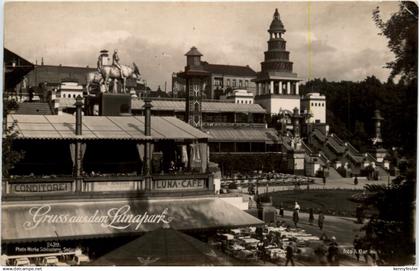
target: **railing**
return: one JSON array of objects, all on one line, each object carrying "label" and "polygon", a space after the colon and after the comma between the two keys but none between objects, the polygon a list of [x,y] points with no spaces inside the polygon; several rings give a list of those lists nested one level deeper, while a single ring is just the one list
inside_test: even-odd
[{"label": "railing", "polygon": [[266,128],[268,124],[264,123],[245,123],[247,122],[241,123],[234,123],[216,122],[204,122],[203,125],[203,127],[241,127],[260,128]]}]

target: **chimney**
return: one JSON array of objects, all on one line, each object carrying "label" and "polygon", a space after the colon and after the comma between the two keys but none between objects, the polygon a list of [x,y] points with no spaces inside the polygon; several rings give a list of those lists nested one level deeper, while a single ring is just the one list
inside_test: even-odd
[{"label": "chimney", "polygon": [[79,94],[76,99],[76,104],[75,102],[76,110],[76,135],[82,135],[82,113],[83,99]]}]

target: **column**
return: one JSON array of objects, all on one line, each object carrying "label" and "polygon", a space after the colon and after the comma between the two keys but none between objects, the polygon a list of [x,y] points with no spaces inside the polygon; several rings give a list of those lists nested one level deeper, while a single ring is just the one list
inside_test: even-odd
[{"label": "column", "polygon": [[283,88],[282,81],[279,81],[279,94],[283,94]]},{"label": "column", "polygon": [[257,81],[256,86],[256,95],[260,95],[259,84]]},{"label": "column", "polygon": [[274,81],[270,81],[270,94],[274,94]]},{"label": "column", "polygon": [[296,82],[296,95],[299,95],[299,82]]},{"label": "column", "polygon": [[291,85],[289,80],[287,83],[287,94],[291,94]]}]

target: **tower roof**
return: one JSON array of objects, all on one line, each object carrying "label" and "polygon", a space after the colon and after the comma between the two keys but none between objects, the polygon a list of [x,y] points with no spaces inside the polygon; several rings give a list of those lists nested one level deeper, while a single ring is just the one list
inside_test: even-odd
[{"label": "tower roof", "polygon": [[203,56],[194,45],[185,55],[186,56]]},{"label": "tower roof", "polygon": [[283,33],[286,32],[286,31],[282,22],[280,18],[280,15],[277,8],[276,8],[275,12],[273,16],[273,20],[270,25],[269,32],[279,32]]}]

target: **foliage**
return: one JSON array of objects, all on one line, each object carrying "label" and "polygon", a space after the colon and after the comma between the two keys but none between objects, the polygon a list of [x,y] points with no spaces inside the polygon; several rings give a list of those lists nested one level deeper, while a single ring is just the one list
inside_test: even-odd
[{"label": "foliage", "polygon": [[4,134],[2,144],[2,174],[3,178],[6,178],[10,176],[10,171],[14,168],[15,164],[22,160],[24,156],[24,152],[22,151],[17,151],[13,149],[13,143],[14,139],[18,136],[18,132],[14,130],[17,124],[15,120],[9,127],[8,126]]},{"label": "foliage", "polygon": [[417,79],[418,63],[417,64],[418,48],[418,5],[413,1],[401,1],[400,4],[399,11],[392,15],[388,21],[384,22],[381,17],[379,7],[376,8],[373,12],[373,20],[381,31],[380,35],[383,35],[388,38],[388,46],[395,56],[395,60],[391,62],[387,63],[387,67],[391,69],[390,79],[400,75],[403,82],[408,83]]},{"label": "foliage", "polygon": [[391,81],[382,84],[375,76],[369,76],[364,81],[358,82],[350,82],[346,81],[336,82],[330,82],[325,79],[315,79],[308,82],[302,88],[302,92],[306,93],[313,89],[318,89],[320,93],[326,96],[327,102],[327,122],[330,126],[330,131],[336,134],[345,141],[349,141],[358,149],[362,152],[366,152],[372,147],[370,139],[374,136],[374,124],[372,119],[375,109],[379,109],[384,120],[382,124],[382,133],[384,147],[390,149],[393,147],[402,147],[401,155],[405,155],[409,159],[414,159],[416,154],[417,134],[416,128],[417,118],[417,94],[416,85],[414,92],[411,85],[395,84]]},{"label": "foliage", "polygon": [[364,240],[366,247],[370,247],[377,251],[381,263],[388,265],[393,265],[412,264],[415,253],[415,230],[414,226],[415,222],[415,182],[413,173],[412,177],[402,178],[395,178],[390,186],[380,185],[368,185],[365,187],[368,192],[362,202],[363,208],[372,214],[367,224],[362,229],[366,234]]}]

